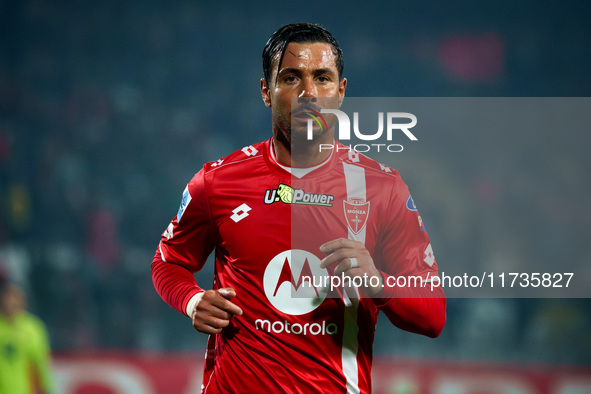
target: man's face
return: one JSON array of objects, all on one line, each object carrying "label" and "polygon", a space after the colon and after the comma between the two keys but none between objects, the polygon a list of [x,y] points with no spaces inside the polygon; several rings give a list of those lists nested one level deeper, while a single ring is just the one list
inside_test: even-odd
[{"label": "man's face", "polygon": [[11,317],[14,315],[23,311],[26,306],[25,295],[23,291],[17,286],[12,284],[8,284],[3,290],[0,294],[0,312],[9,317]]},{"label": "man's face", "polygon": [[[270,81],[261,80],[261,91],[265,104],[272,109],[273,130],[275,138],[280,138],[289,143],[294,139],[306,139],[307,131],[307,123],[311,116],[304,113],[303,109],[308,108],[318,111],[322,108],[338,108],[339,100],[344,97],[346,86],[346,79],[339,80],[335,54],[331,45],[326,43],[292,43],[288,44],[281,66],[277,67],[278,58],[274,60]],[[329,130],[321,130],[331,141],[336,118],[330,117],[325,117]],[[292,98],[298,98],[298,105],[292,114]]]}]

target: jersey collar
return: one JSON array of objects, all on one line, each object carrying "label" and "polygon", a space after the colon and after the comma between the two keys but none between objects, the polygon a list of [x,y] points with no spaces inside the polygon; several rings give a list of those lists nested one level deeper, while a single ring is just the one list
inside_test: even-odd
[{"label": "jersey collar", "polygon": [[273,147],[273,136],[268,142],[268,150],[269,158],[272,164],[282,169],[287,172],[292,176],[297,178],[301,178],[317,170],[323,169],[317,173],[323,173],[333,167],[333,163],[336,156],[332,149],[329,157],[319,164],[314,166],[306,167],[292,167],[286,166],[278,162],[275,155]]}]

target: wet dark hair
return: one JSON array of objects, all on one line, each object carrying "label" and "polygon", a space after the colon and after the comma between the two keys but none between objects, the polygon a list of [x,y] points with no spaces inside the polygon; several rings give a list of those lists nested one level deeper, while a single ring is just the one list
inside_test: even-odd
[{"label": "wet dark hair", "polygon": [[297,24],[289,24],[284,26],[279,29],[270,37],[263,50],[262,54],[264,79],[269,83],[273,61],[278,56],[277,68],[280,68],[287,47],[290,42],[303,43],[327,43],[332,45],[334,53],[336,57],[336,64],[340,80],[342,79],[344,64],[343,54],[337,41],[326,29],[319,25],[310,23],[299,23]]}]

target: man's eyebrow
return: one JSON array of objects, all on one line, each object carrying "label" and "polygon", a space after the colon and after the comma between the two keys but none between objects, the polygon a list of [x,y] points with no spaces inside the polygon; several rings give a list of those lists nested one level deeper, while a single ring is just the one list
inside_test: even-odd
[{"label": "man's eyebrow", "polygon": [[[278,75],[281,74],[286,74],[291,73],[300,75],[302,72],[300,69],[291,67],[287,67],[280,70],[279,69]],[[329,68],[322,68],[318,69],[315,69],[311,72],[315,75],[328,74],[335,74],[335,71]]]},{"label": "man's eyebrow", "polygon": [[335,74],[335,73],[332,69],[326,68],[320,68],[322,69],[317,69],[312,72],[316,75],[327,74]]},{"label": "man's eyebrow", "polygon": [[293,73],[298,75],[301,74],[301,70],[297,68],[289,67],[288,68],[284,68],[280,70],[279,69],[278,75],[281,74]]}]

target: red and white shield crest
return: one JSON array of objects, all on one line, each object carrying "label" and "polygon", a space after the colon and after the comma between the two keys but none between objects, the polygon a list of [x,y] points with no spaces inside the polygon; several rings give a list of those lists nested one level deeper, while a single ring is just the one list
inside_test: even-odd
[{"label": "red and white shield crest", "polygon": [[366,224],[369,212],[370,202],[363,199],[357,199],[351,198],[347,201],[343,201],[344,211],[346,220],[349,228],[353,234],[358,234],[362,231]]}]

